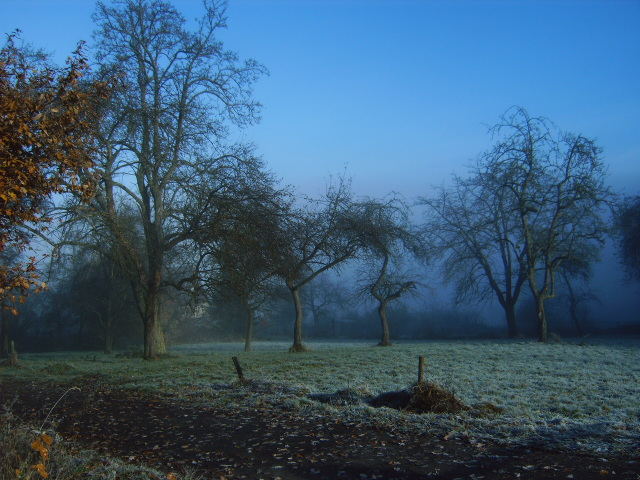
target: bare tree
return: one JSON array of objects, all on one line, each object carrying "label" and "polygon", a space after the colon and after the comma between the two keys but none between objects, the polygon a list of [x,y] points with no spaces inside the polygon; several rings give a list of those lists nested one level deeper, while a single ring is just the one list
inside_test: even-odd
[{"label": "bare tree", "polygon": [[75,297],[74,303],[88,314],[93,316],[99,328],[103,343],[103,353],[108,354],[113,353],[114,344],[134,318],[135,312],[128,276],[122,272],[117,254],[117,248],[110,252],[93,251],[84,262],[79,265],[71,280],[72,284],[80,287],[73,288],[71,295]]},{"label": "bare tree", "polygon": [[629,278],[640,281],[640,196],[637,196],[624,199],[618,210],[615,221],[615,227],[618,235],[620,259],[625,267]]},{"label": "bare tree", "polygon": [[[181,284],[180,280],[168,274],[169,260],[178,257],[191,243],[200,221],[236,172],[252,161],[252,154],[246,147],[225,145],[229,122],[243,127],[257,120],[259,106],[251,97],[251,85],[266,70],[252,59],[241,64],[235,53],[225,50],[216,36],[226,25],[224,2],[204,1],[205,11],[192,32],[186,29],[184,19],[170,4],[157,0],[118,0],[110,7],[99,1],[95,15],[98,58],[105,73],[118,73],[122,86],[105,106],[106,118],[98,135],[100,147],[98,160],[101,176],[99,189],[89,209],[74,211],[114,241],[128,270],[144,328],[144,358],[154,358],[166,350],[159,312],[163,291],[170,285]],[[134,243],[118,223],[116,207],[120,200],[131,206],[138,219],[140,244]],[[188,280],[193,281],[193,272],[183,272]]]},{"label": "bare tree", "polygon": [[304,308],[311,312],[313,329],[313,336],[337,336],[337,320],[336,310],[344,310],[345,304],[350,300],[346,294],[339,278],[334,278],[328,274],[322,275],[307,284],[302,296]]},{"label": "bare tree", "polygon": [[[135,309],[128,280],[121,272],[116,261],[117,257],[107,250],[77,247],[65,251],[64,255],[53,259],[55,274],[53,278],[54,283],[51,288],[57,304],[66,306],[60,308],[58,315],[68,320],[62,322],[61,328],[68,328],[73,324],[77,325],[77,345],[88,342],[91,346],[98,337],[101,341],[104,353],[108,354],[112,353],[116,338],[123,336],[130,328],[132,320],[135,316]],[[54,332],[55,336],[60,336],[60,332]]]},{"label": "bare tree", "polygon": [[294,339],[290,352],[301,352],[306,350],[303,341],[302,329],[303,325],[303,304],[300,293],[302,288],[322,273],[327,271],[354,257],[359,247],[357,232],[352,227],[353,204],[349,183],[342,178],[337,184],[329,186],[323,198],[308,201],[304,208],[293,209],[281,226],[280,237],[281,243],[278,274],[284,281],[291,294],[295,308]]},{"label": "bare tree", "polygon": [[589,263],[579,263],[571,261],[564,263],[559,271],[564,287],[566,290],[565,296],[568,304],[569,314],[577,335],[581,337],[585,335],[585,329],[581,311],[586,303],[597,300],[597,296],[584,286],[592,274]]},{"label": "bare tree", "polygon": [[482,300],[495,297],[504,311],[509,338],[518,336],[516,316],[516,306],[527,278],[525,250],[520,239],[519,224],[513,214],[508,190],[492,183],[480,166],[469,178],[453,177],[453,186],[447,189],[441,187],[434,196],[420,199],[420,203],[427,208],[427,220],[422,229],[432,257],[441,259],[446,281],[455,282],[457,301]]},{"label": "bare tree", "polygon": [[278,234],[280,224],[287,214],[290,200],[285,192],[275,188],[270,175],[264,173],[251,178],[249,184],[235,195],[232,202],[227,202],[227,208],[216,212],[210,219],[209,228],[201,230],[198,240],[203,263],[208,264],[210,274],[200,280],[205,290],[223,298],[234,297],[239,300],[246,314],[245,325],[245,351],[250,351],[256,311],[268,301],[275,287],[274,282],[277,270],[280,244]]},{"label": "bare tree", "polygon": [[378,303],[377,308],[381,324],[381,339],[378,346],[391,346],[387,307],[389,303],[398,299],[415,288],[417,274],[408,270],[403,266],[409,258],[425,257],[419,237],[410,224],[408,207],[400,200],[394,197],[385,202],[370,200],[361,202],[357,205],[358,215],[358,229],[360,234],[361,250],[366,269],[363,273],[363,285],[362,292],[372,296]]},{"label": "bare tree", "polygon": [[556,275],[563,264],[574,261],[591,262],[596,259],[608,232],[603,209],[611,204],[614,195],[605,184],[606,169],[600,157],[600,149],[593,140],[580,135],[559,132],[544,118],[530,116],[524,109],[514,107],[506,112],[493,128],[496,141],[492,149],[483,156],[482,163],[486,180],[496,190],[507,189],[510,210],[519,223],[519,239],[524,247],[528,283],[535,301],[540,341],[547,341],[547,321],[544,308],[545,300],[556,296]]}]

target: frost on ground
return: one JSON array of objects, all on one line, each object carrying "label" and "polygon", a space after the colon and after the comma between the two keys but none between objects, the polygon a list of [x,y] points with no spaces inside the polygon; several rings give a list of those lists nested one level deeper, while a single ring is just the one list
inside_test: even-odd
[{"label": "frost on ground", "polygon": [[[640,441],[640,338],[623,341],[601,341],[588,344],[542,344],[526,341],[437,341],[401,344],[383,349],[360,343],[312,343],[310,353],[287,354],[287,343],[257,343],[254,352],[240,353],[241,344],[211,344],[176,347],[174,357],[154,362],[131,358],[81,354],[47,354],[23,356],[26,370],[41,376],[43,372],[72,380],[74,375],[103,374],[106,381],[134,388],[142,388],[187,396],[192,399],[228,405],[232,402],[266,404],[341,416],[345,421],[373,423],[408,431],[430,429],[444,435],[468,437],[474,441],[497,441],[512,444],[537,444],[552,448],[582,449],[604,453],[637,448]],[[427,356],[427,379],[450,390],[466,405],[490,404],[502,409],[501,413],[479,414],[477,409],[457,414],[414,414],[359,404],[341,407],[322,404],[308,399],[308,393],[333,393],[349,388],[370,395],[405,388],[417,380],[417,355]],[[230,355],[238,356],[248,378],[255,380],[253,384],[236,385]]]}]

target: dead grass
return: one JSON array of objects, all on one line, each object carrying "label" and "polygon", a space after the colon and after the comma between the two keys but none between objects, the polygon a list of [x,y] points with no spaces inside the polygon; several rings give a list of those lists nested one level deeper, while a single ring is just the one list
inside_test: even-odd
[{"label": "dead grass", "polygon": [[453,414],[468,410],[470,409],[451,392],[433,383],[419,383],[412,387],[411,391],[411,395],[405,410],[414,413],[444,413]]}]

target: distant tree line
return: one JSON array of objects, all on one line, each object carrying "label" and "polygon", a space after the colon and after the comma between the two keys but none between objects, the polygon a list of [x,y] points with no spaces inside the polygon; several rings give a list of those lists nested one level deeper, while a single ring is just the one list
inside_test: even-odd
[{"label": "distant tree line", "polygon": [[[598,144],[588,137],[558,130],[548,119],[532,116],[522,107],[509,108],[490,131],[493,143],[467,174],[415,202],[424,219],[417,225],[407,201],[394,194],[384,198],[355,198],[348,177],[334,179],[323,194],[313,199],[297,195],[269,172],[251,145],[234,143],[230,132],[258,122],[261,105],[252,98],[252,86],[267,70],[254,60],[241,60],[217,38],[226,24],[225,4],[205,1],[204,15],[190,29],[174,6],[155,0],[127,0],[111,4],[97,3],[93,72],[79,49],[64,71],[51,66],[45,56],[18,44],[17,35],[9,36],[0,54],[0,105],[4,121],[0,131],[2,163],[0,167],[0,282],[2,351],[6,355],[9,339],[42,344],[76,336],[76,345],[94,349],[99,342],[106,353],[133,340],[142,344],[144,358],[151,359],[166,353],[167,333],[174,339],[243,336],[247,351],[257,331],[264,337],[293,336],[291,352],[305,351],[304,328],[319,336],[370,337],[372,318],[359,307],[352,308],[350,321],[343,320],[350,295],[375,306],[381,346],[391,345],[390,314],[396,336],[422,338],[432,335],[496,335],[493,329],[481,326],[477,315],[430,309],[416,313],[397,301],[439,286],[441,279],[426,275],[424,266],[441,267],[444,280],[454,285],[457,301],[497,300],[504,312],[507,336],[516,338],[522,331],[517,305],[528,294],[534,305],[536,335],[540,341],[548,341],[548,301],[563,292],[577,332],[583,333],[579,310],[589,297],[583,289],[606,238],[613,230],[611,214],[614,210],[622,257],[632,278],[639,279],[638,198],[619,204],[606,182],[606,170]],[[51,246],[48,273],[22,254],[34,244]],[[49,291],[22,304],[29,288],[42,287],[45,273],[52,279]],[[339,281],[327,282],[328,275],[341,269],[357,274],[331,277]]]}]

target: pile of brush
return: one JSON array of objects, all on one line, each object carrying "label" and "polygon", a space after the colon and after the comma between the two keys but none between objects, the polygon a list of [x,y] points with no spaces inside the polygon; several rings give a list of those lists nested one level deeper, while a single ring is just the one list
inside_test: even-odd
[{"label": "pile of brush", "polygon": [[458,413],[462,411],[469,410],[469,407],[456,397],[453,393],[448,391],[436,384],[427,382],[421,382],[402,390],[383,393],[372,399],[367,403],[374,407],[387,407],[414,413]]}]

